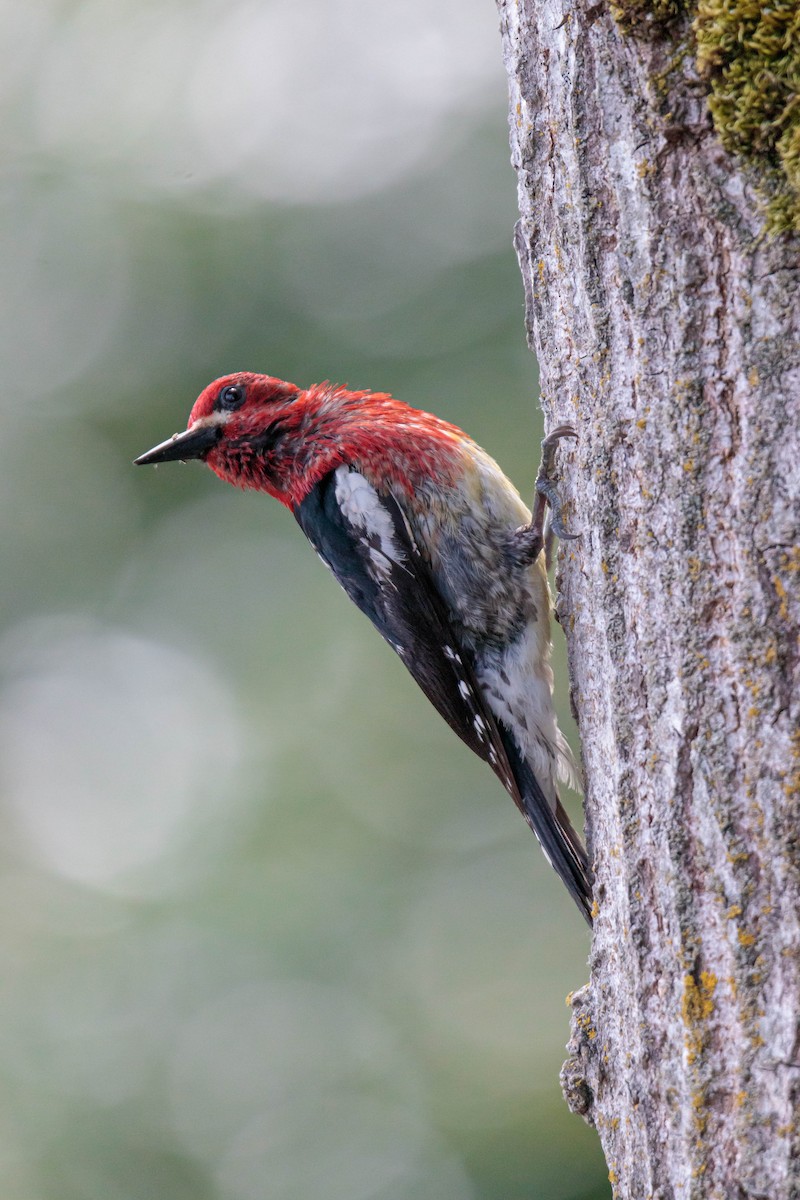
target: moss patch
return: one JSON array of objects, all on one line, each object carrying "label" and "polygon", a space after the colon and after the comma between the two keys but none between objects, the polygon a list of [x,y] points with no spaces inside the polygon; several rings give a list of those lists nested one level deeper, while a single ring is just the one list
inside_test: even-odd
[{"label": "moss patch", "polygon": [[[724,147],[747,162],[760,175],[767,200],[767,225],[771,232],[800,231],[800,0],[611,0],[611,10],[623,32],[641,37],[667,37],[678,19],[686,14],[693,18],[692,28],[698,71],[710,86],[709,107],[716,130]],[[683,24],[679,34],[682,41],[686,30]]]},{"label": "moss patch", "polygon": [[698,0],[693,28],[696,37],[698,70],[710,83],[709,105],[719,137],[727,149],[741,155],[762,172],[772,194],[768,206],[769,223],[773,230],[800,229],[800,6],[796,0],[775,0],[770,4],[755,0]]},{"label": "moss patch", "polygon": [[688,10],[686,0],[611,0],[611,13],[624,32],[634,33],[638,36],[663,36],[667,26]]}]

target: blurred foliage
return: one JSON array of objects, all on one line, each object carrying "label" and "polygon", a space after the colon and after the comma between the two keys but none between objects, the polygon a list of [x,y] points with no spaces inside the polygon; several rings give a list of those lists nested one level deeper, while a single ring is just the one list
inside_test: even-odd
[{"label": "blurred foliage", "polygon": [[[134,472],[130,459],[183,425],[195,395],[210,378],[233,369],[264,370],[305,384],[324,378],[390,391],[465,426],[530,491],[541,437],[533,362],[524,344],[522,291],[511,247],[515,183],[507,161],[504,82],[490,4],[405,4],[382,19],[365,4],[340,0],[304,23],[287,0],[253,6],[156,0],[146,6],[43,2],[0,12],[11,55],[5,78],[3,395],[0,728],[3,842],[0,911],[6,963],[0,1010],[4,1118],[0,1135],[0,1186],[4,1200],[399,1200],[422,1195],[440,1200],[592,1200],[609,1195],[596,1137],[565,1109],[556,1080],[569,1027],[563,996],[586,978],[587,932],[506,796],[432,711],[398,662],[321,568],[288,515],[264,497],[227,490],[198,465]],[[309,65],[351,54],[351,73],[309,72]],[[292,106],[300,89],[309,111],[304,126]],[[388,80],[379,104],[366,84]]]}]

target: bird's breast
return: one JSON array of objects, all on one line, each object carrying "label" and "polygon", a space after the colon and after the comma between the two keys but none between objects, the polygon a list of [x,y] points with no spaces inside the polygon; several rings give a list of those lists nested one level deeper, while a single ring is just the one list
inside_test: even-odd
[{"label": "bird's breast", "polygon": [[414,532],[431,566],[437,586],[447,603],[451,616],[473,649],[481,644],[506,645],[534,625],[544,644],[549,643],[549,619],[550,597],[542,558],[524,566],[513,552],[515,531],[531,517],[515,489],[493,461],[481,454],[455,486],[443,489],[432,483],[417,490],[411,512]]}]

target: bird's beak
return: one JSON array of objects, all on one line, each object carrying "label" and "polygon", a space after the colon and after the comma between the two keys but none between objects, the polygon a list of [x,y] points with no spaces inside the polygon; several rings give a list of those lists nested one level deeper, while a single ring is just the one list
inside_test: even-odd
[{"label": "bird's beak", "polygon": [[191,459],[202,459],[215,446],[221,435],[221,427],[217,425],[206,425],[188,429],[175,435],[134,460],[134,465],[154,465],[170,461],[187,461]]}]

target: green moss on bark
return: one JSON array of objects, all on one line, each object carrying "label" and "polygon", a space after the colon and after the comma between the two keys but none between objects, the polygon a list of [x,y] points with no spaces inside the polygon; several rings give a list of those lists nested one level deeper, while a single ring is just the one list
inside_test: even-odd
[{"label": "green moss on bark", "polygon": [[611,0],[611,9],[613,16],[624,32],[634,34],[640,37],[655,36],[663,36],[668,27],[687,10],[686,0]]},{"label": "green moss on bark", "polygon": [[771,194],[768,206],[769,223],[774,230],[800,229],[800,6],[796,0],[775,0],[771,4],[753,0],[698,0],[694,22],[698,70],[710,83],[709,105],[716,128],[726,149],[741,155],[762,172]]},{"label": "green moss on bark", "polygon": [[611,0],[612,12],[624,32],[639,36],[670,36],[670,28],[684,13],[692,17],[698,70],[709,86],[709,107],[716,130],[724,146],[747,162],[759,174],[767,200],[767,224],[772,232],[800,231],[800,0]]}]

